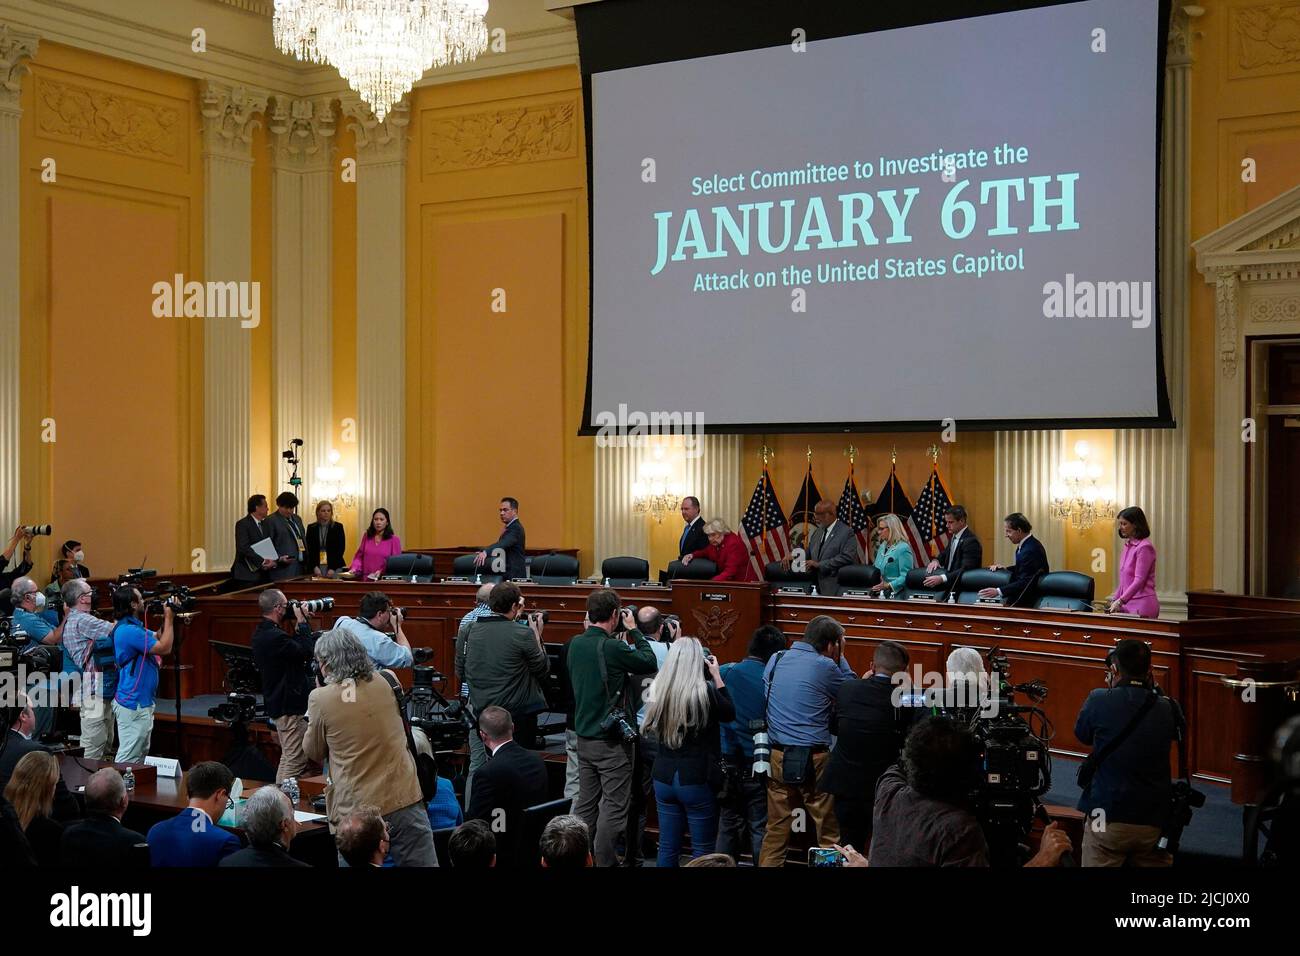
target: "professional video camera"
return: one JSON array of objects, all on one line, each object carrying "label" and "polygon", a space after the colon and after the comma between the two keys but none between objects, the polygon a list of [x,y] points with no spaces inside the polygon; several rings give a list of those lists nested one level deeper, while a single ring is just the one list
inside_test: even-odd
[{"label": "professional video camera", "polygon": [[[411,725],[425,732],[435,753],[456,750],[467,744],[472,722],[461,700],[448,701],[434,685],[444,682],[446,677],[430,666],[416,666],[412,668],[413,686],[403,699]],[[427,648],[415,648],[412,652],[417,665],[431,659],[432,651]]]},{"label": "professional video camera", "polygon": [[[988,672],[999,679],[995,694],[970,719],[969,727],[981,745],[980,778],[972,795],[976,814],[988,841],[992,865],[1020,866],[1029,857],[1024,843],[1036,818],[1049,822],[1039,797],[1051,788],[1051,758],[1048,743],[1054,733],[1050,720],[1037,705],[1045,699],[1048,688],[1039,680],[1014,685],[1010,679],[1010,665],[1006,655],[994,646],[986,655]],[[1025,694],[1033,703],[1024,706],[1013,702],[1016,694]]]},{"label": "professional video camera", "polygon": [[208,710],[208,717],[220,723],[234,725],[243,725],[265,716],[265,710],[257,704],[257,696],[261,691],[261,676],[256,667],[251,647],[213,641],[209,645],[218,652],[226,668],[223,686],[227,692],[226,701]]},{"label": "professional video camera", "polygon": [[27,675],[57,673],[61,671],[63,662],[62,646],[37,643],[29,647],[30,639],[26,632],[9,618],[0,618],[0,673],[18,674],[20,667],[24,668]]},{"label": "professional video camera", "polygon": [[194,611],[197,606],[197,599],[192,594],[189,588],[183,585],[176,585],[169,581],[160,581],[152,591],[142,591],[141,594],[146,602],[146,612],[158,613],[162,611],[165,606],[170,606],[176,613],[186,613]]}]

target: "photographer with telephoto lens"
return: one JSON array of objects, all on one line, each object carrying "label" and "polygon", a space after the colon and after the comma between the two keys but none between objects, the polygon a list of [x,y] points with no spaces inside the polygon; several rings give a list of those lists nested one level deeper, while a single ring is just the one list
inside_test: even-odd
[{"label": "photographer with telephoto lens", "polygon": [[[542,644],[544,620],[541,612],[525,613],[525,600],[518,586],[508,581],[493,586],[488,598],[489,614],[472,621],[458,632],[455,650],[456,668],[460,680],[469,684],[469,702],[474,719],[489,706],[501,707],[510,713],[515,729],[515,737],[523,746],[532,747],[536,737],[538,716],[547,706],[541,680],[549,673],[549,662]],[[487,760],[487,752],[477,732],[468,736],[470,755],[465,801],[469,805],[473,776]]]},{"label": "photographer with telephoto lens", "polygon": [[[1161,693],[1152,673],[1150,648],[1143,640],[1123,639],[1107,657],[1107,688],[1091,691],[1074,725],[1076,738],[1094,749],[1080,767],[1078,781],[1083,791],[1077,808],[1090,815],[1084,830],[1082,866],[1120,867],[1127,864],[1142,867],[1171,866],[1177,838],[1190,816],[1190,808],[1205,800],[1184,781],[1171,783],[1169,775],[1170,746],[1180,744],[1180,768],[1186,764],[1181,749],[1186,724],[1178,702]],[[1166,828],[1169,822],[1178,826],[1171,843]]]},{"label": "photographer with telephoto lens", "polygon": [[139,587],[123,586],[113,593],[113,613],[117,621],[113,633],[118,680],[113,706],[119,737],[118,763],[138,763],[148,754],[153,722],[161,656],[172,652],[174,611],[170,600],[163,605],[163,627],[158,633],[145,628],[146,604]]},{"label": "photographer with telephoto lens", "polygon": [[[300,602],[288,602],[282,591],[266,588],[258,597],[262,617],[251,637],[253,657],[261,677],[267,716],[274,721],[281,749],[281,756],[276,773],[276,783],[301,776],[309,766],[303,747],[307,701],[313,685],[310,667],[315,642],[305,609]],[[296,623],[293,636],[284,632],[283,621],[291,614]]]},{"label": "photographer with telephoto lens", "polygon": [[628,701],[630,676],[655,672],[657,664],[653,649],[637,629],[632,610],[620,607],[619,595],[612,589],[596,589],[587,598],[587,618],[591,626],[568,642],[567,663],[575,701],[574,727],[579,765],[579,794],[575,813],[595,832],[594,849],[597,866],[617,865],[616,840],[626,829],[630,802],[633,746],[637,734]]}]

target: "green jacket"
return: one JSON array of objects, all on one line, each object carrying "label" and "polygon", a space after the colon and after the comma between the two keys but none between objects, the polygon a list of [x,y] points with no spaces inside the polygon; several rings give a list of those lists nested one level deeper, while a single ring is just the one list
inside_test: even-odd
[{"label": "green jacket", "polygon": [[906,581],[907,573],[914,568],[914,554],[907,541],[903,540],[895,543],[892,547],[887,547],[882,543],[877,546],[874,565],[881,571],[882,579],[891,585],[893,598],[901,598],[906,596]]},{"label": "green jacket", "polygon": [[[605,739],[600,725],[609,712],[611,702],[627,709],[629,718],[635,718],[628,704],[627,679],[629,675],[653,673],[659,668],[651,644],[636,630],[629,632],[636,645],[630,648],[621,638],[608,635],[601,629],[594,626],[570,640],[567,650],[567,662],[575,703],[575,714],[572,728],[578,736],[591,739]],[[604,653],[608,677],[608,689],[601,688],[598,652]]]},{"label": "green jacket", "polygon": [[549,661],[544,651],[538,644],[530,627],[521,619],[511,621],[499,615],[488,615],[471,622],[458,632],[456,644],[456,670],[461,679],[470,684],[470,705],[477,714],[490,705],[501,706],[515,715],[537,712],[545,708],[545,695],[540,681],[549,671]]}]

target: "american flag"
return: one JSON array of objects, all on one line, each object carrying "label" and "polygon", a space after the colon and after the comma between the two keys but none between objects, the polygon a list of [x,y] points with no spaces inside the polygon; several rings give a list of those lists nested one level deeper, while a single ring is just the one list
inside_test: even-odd
[{"label": "american flag", "polygon": [[920,532],[913,518],[914,510],[896,475],[896,466],[891,466],[891,472],[877,500],[868,513],[874,521],[884,514],[894,514],[899,518],[913,551],[918,566],[923,566],[927,562]]},{"label": "american flag", "polygon": [[870,531],[872,523],[863,504],[854,479],[852,465],[837,506],[836,519],[845,523],[853,530],[857,538],[860,561],[866,563],[870,561]]},{"label": "american flag", "polygon": [[787,534],[787,521],[775,494],[768,472],[765,467],[741,521],[740,536],[748,552],[758,580],[765,580],[765,569],[768,562],[779,561],[790,552]]},{"label": "american flag", "polygon": [[917,500],[913,514],[914,521],[919,531],[924,545],[929,546],[933,541],[933,552],[928,557],[936,557],[947,546],[949,539],[944,516],[951,503],[936,466]]}]

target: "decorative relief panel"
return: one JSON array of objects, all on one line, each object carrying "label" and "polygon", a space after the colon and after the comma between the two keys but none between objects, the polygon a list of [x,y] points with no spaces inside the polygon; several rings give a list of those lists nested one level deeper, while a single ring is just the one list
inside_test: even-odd
[{"label": "decorative relief panel", "polygon": [[1237,7],[1233,12],[1229,70],[1233,77],[1300,71],[1300,2],[1287,2]]},{"label": "decorative relief panel", "polygon": [[576,157],[578,148],[577,105],[573,98],[559,102],[450,115],[443,111],[430,111],[422,118],[424,174],[442,173],[504,165],[513,165]]},{"label": "decorative relief panel", "polygon": [[150,159],[181,164],[185,161],[185,131],[182,108],[156,102],[128,97],[118,93],[61,81],[43,75],[37,77],[35,118],[38,135],[78,145]]},{"label": "decorative relief panel", "polygon": [[1250,300],[1249,317],[1251,322],[1272,323],[1300,323],[1300,294],[1276,296],[1255,296]]}]

